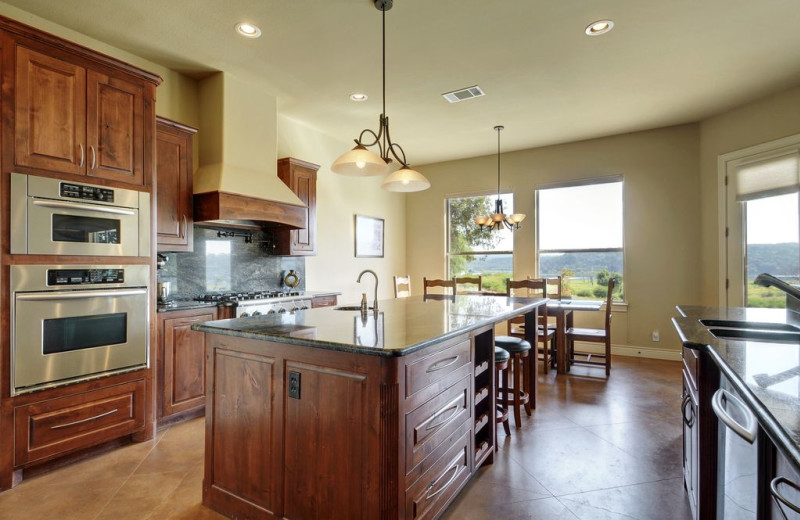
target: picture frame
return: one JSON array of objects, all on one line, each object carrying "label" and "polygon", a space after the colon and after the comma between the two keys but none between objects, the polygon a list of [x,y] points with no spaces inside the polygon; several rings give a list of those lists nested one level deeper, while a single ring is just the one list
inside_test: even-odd
[{"label": "picture frame", "polygon": [[355,257],[365,257],[384,258],[384,219],[355,214]]}]

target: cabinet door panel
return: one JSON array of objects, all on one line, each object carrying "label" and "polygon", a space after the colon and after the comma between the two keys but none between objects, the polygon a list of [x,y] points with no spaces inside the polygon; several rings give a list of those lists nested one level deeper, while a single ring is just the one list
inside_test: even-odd
[{"label": "cabinet door panel", "polygon": [[157,126],[156,151],[157,215],[157,231],[159,251],[191,251],[193,247],[192,200],[191,135],[185,132],[181,132],[168,125],[159,122]]},{"label": "cabinet door panel", "polygon": [[286,396],[285,453],[284,491],[286,498],[284,512],[285,518],[300,518],[355,519],[351,512],[362,511],[369,485],[364,481],[365,465],[368,461],[366,435],[363,426],[368,424],[366,409],[367,400],[367,380],[364,374],[287,362],[285,378],[288,382],[293,371],[299,374],[300,399]]},{"label": "cabinet door panel", "polygon": [[88,175],[117,180],[141,185],[143,181],[143,151],[144,139],[143,126],[144,96],[143,87],[117,78],[113,78],[93,71],[87,71],[87,109]]},{"label": "cabinet door panel", "polygon": [[164,338],[164,394],[162,415],[166,416],[204,406],[205,400],[205,333],[191,330],[192,324],[215,319],[213,311],[199,316],[165,319],[163,328]]},{"label": "cabinet door panel", "polygon": [[304,229],[299,229],[292,232],[293,247],[297,251],[313,252],[315,247],[314,235],[316,226],[316,217],[315,176],[309,171],[298,169],[295,173],[293,190],[303,202],[307,203],[308,219],[308,227]]},{"label": "cabinet door panel", "polygon": [[17,47],[15,102],[15,165],[76,174],[85,173],[87,156],[85,128],[86,98],[86,69],[70,63],[32,51],[24,47]]}]

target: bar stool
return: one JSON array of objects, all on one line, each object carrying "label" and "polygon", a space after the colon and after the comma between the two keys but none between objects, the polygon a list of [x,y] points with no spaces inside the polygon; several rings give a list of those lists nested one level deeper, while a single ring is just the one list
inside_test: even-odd
[{"label": "bar stool", "polygon": [[495,436],[495,450],[497,451],[498,447],[497,440],[497,424],[502,423],[506,435],[510,436],[510,430],[508,418],[508,407],[503,398],[499,394],[501,374],[507,380],[507,374],[509,365],[510,355],[508,351],[499,347],[495,347],[495,367],[496,371],[495,384],[495,394],[497,398],[496,413]]},{"label": "bar stool", "polygon": [[496,336],[494,345],[509,352],[511,368],[513,379],[513,386],[508,385],[508,369],[503,374],[502,387],[499,391],[503,397],[503,404],[513,406],[516,428],[521,428],[521,414],[520,409],[523,405],[527,415],[531,416],[532,412],[530,403],[531,383],[530,368],[527,361],[523,362],[523,358],[527,358],[532,348],[529,342],[520,338],[509,336]]}]

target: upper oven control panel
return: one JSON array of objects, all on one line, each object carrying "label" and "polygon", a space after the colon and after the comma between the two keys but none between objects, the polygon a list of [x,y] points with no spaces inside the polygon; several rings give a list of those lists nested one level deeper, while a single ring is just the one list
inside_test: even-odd
[{"label": "upper oven control panel", "polygon": [[114,203],[114,190],[97,186],[91,186],[79,184],[74,184],[62,182],[60,185],[60,196],[68,198],[106,202],[110,203]]},{"label": "upper oven control panel", "polygon": [[119,283],[124,283],[124,269],[47,269],[47,285],[52,286],[75,285],[98,284]]}]

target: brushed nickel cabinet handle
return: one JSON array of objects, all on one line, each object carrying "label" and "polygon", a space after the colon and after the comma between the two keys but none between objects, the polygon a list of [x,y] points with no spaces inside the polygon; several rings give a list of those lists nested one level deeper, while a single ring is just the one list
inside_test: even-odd
[{"label": "brushed nickel cabinet handle", "polygon": [[182,217],[181,222],[181,227],[179,232],[179,236],[181,239],[186,238],[188,230],[188,219],[185,213]]},{"label": "brushed nickel cabinet handle", "polygon": [[446,423],[456,415],[460,407],[463,396],[459,396],[434,413],[429,420],[431,421],[449,411],[454,409],[454,413],[449,414],[446,418],[435,423],[430,424],[424,428],[428,431],[435,429]]},{"label": "brushed nickel cabinet handle", "polygon": [[90,145],[90,149],[92,157],[91,169],[94,170],[96,167],[96,159],[97,159],[94,145]]},{"label": "brushed nickel cabinet handle", "polygon": [[[711,403],[713,410],[721,422],[740,437],[752,445],[757,437],[758,429],[758,423],[756,417],[750,409],[736,397],[725,389],[721,388],[714,393]],[[736,421],[726,410],[723,401],[731,404],[739,408],[745,418],[745,424],[743,425]]]},{"label": "brushed nickel cabinet handle", "polygon": [[800,514],[800,506],[797,505],[791,502],[779,492],[777,485],[784,484],[796,491],[800,491],[800,488],[794,483],[783,477],[775,477],[770,484],[770,491],[773,499],[778,506],[778,508],[782,515],[784,520],[788,520],[788,518],[782,507],[784,505],[794,512]]},{"label": "brushed nickel cabinet handle", "polygon": [[445,472],[428,486],[428,490],[433,489],[440,480],[451,471],[453,471],[453,473],[447,482],[440,488],[436,491],[427,495],[425,500],[430,500],[447,489],[455,480],[459,473],[459,464],[461,457],[461,453],[457,458]]},{"label": "brushed nickel cabinet handle", "polygon": [[83,167],[84,166],[85,156],[85,152],[83,143],[79,143],[80,155],[79,167]]},{"label": "brushed nickel cabinet handle", "polygon": [[97,419],[114,414],[114,413],[118,412],[118,409],[113,409],[113,410],[103,413],[84,419],[68,423],[52,426],[51,425],[50,429],[57,429],[64,428],[84,423],[96,420]]},{"label": "brushed nickel cabinet handle", "polygon": [[454,356],[454,357],[439,361],[430,366],[426,371],[428,373],[434,372],[445,368],[457,362],[460,357],[459,355]]}]

